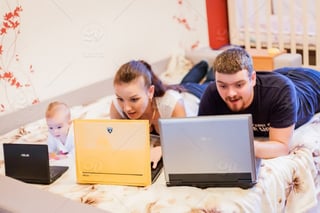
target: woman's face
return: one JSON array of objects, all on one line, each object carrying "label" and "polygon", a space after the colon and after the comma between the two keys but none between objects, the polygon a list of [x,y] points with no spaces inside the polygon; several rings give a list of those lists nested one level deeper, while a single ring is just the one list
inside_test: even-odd
[{"label": "woman's face", "polygon": [[128,83],[124,83],[116,84],[114,86],[115,93],[117,97],[117,100],[124,113],[126,114],[129,119],[141,119],[148,107],[151,100],[152,100],[154,92],[154,86],[150,86],[149,88],[146,88],[144,80],[142,76],[141,76],[136,79]]}]

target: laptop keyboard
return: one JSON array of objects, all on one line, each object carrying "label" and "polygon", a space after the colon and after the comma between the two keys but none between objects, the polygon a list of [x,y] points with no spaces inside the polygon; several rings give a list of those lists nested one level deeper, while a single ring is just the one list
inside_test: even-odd
[{"label": "laptop keyboard", "polygon": [[57,176],[61,176],[63,172],[67,170],[67,167],[61,166],[50,166],[50,179],[53,179]]},{"label": "laptop keyboard", "polygon": [[157,167],[155,168],[152,167],[153,163],[151,163],[151,169],[152,175],[151,173],[152,181],[153,182],[154,182],[160,174],[163,167],[163,162],[162,158],[161,158],[157,165]]}]

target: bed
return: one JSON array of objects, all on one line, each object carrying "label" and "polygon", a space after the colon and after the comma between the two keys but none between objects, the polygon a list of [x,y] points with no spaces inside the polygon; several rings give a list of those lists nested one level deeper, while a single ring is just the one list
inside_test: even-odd
[{"label": "bed", "polygon": [[303,65],[320,69],[320,15],[316,12],[316,8],[320,8],[320,2],[315,0],[302,1],[296,0],[285,0],[281,1],[267,0],[258,1],[250,0],[228,0],[228,13],[230,42],[231,44],[243,46],[247,49],[276,48],[292,53],[300,53],[303,57]]},{"label": "bed", "polygon": [[[254,187],[247,190],[239,188],[213,188],[201,189],[193,187],[166,187],[163,172],[155,183],[147,187],[118,186],[98,184],[77,184],[75,174],[74,155],[62,160],[52,160],[52,165],[67,165],[71,168],[59,179],[51,185],[32,185],[45,191],[63,196],[63,197],[101,209],[119,213],[124,212],[271,212],[316,212],[316,208],[320,194],[320,113],[314,116],[312,120],[295,131],[293,140],[290,146],[291,153],[287,156],[262,161],[258,182]],[[44,143],[47,136],[47,130],[44,119],[40,119],[22,126],[2,135],[0,139],[1,143],[14,143],[18,142],[29,143]],[[108,95],[88,104],[83,104],[72,106],[71,111],[73,118],[100,118],[105,119],[109,118],[108,112],[113,96]],[[163,76],[170,76],[173,70],[177,70],[183,74],[190,66],[198,60],[195,56],[193,60],[183,57],[175,58],[170,60],[169,66]],[[2,147],[0,145],[0,175],[4,175],[4,167]],[[14,197],[16,192],[4,195]],[[174,76],[175,80],[179,81],[179,76]],[[2,187],[0,182],[0,196]]]}]

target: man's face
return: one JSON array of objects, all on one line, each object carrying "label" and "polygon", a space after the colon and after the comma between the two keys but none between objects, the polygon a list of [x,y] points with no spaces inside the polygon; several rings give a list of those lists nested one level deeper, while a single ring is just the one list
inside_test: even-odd
[{"label": "man's face", "polygon": [[248,70],[241,70],[233,74],[227,74],[216,72],[215,75],[217,88],[219,93],[221,97],[233,112],[237,112],[241,111],[245,109],[252,103],[254,94],[254,87],[256,83],[256,74],[257,73],[253,72],[251,77],[248,76]]}]

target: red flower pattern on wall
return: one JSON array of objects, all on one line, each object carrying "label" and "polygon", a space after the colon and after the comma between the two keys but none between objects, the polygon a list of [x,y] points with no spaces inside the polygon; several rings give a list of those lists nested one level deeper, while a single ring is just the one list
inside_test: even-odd
[{"label": "red flower pattern on wall", "polygon": [[[197,31],[195,26],[192,26],[192,25],[191,21],[186,18],[188,15],[188,17],[192,17],[192,14],[195,20],[199,19],[199,15],[192,12],[191,8],[190,10],[190,5],[187,5],[184,0],[177,0],[178,6],[180,10],[180,14],[178,15],[174,15],[173,18],[179,24],[186,30],[187,30],[189,35],[196,32]],[[186,42],[189,44],[184,44],[184,48],[192,49],[196,49],[199,45],[199,40],[195,38],[193,38],[192,41]]]},{"label": "red flower pattern on wall", "polygon": [[[16,89],[21,89],[33,86],[28,79],[27,82],[23,82],[17,77],[15,73],[21,72],[21,70],[11,70],[12,65],[14,62],[19,63],[19,56],[16,51],[18,34],[20,34],[20,15],[23,10],[21,6],[17,6],[11,11],[7,12],[3,15],[3,19],[0,27],[0,82],[3,86],[0,91],[7,100],[1,100],[1,102],[7,102],[5,103],[0,103],[0,113],[15,107],[10,107],[11,99],[16,97],[11,97],[7,94],[9,90]],[[30,103],[24,103],[27,104],[35,104],[39,102],[38,98],[34,98]],[[34,71],[31,64],[29,67],[28,73],[33,73]]]}]

